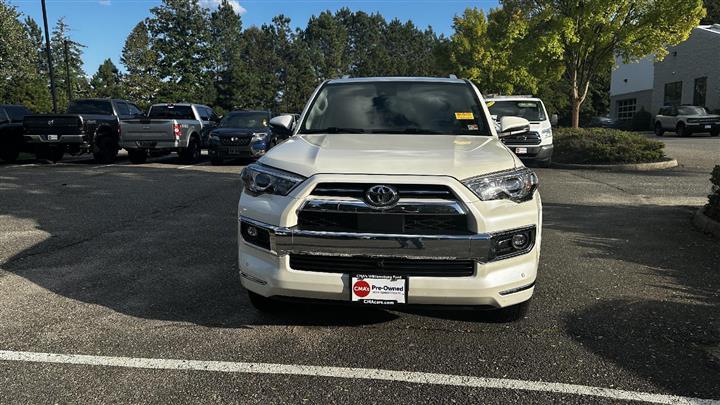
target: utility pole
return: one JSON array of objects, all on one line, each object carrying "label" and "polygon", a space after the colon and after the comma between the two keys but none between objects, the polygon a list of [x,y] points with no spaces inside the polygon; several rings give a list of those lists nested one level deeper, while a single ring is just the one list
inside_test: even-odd
[{"label": "utility pole", "polygon": [[57,100],[55,84],[53,63],[52,60],[50,44],[50,39],[47,16],[45,0],[41,0],[45,34],[46,38],[46,53],[48,65],[48,71],[50,79],[50,86],[52,98],[53,110],[54,113],[57,113]]},{"label": "utility pole", "polygon": [[68,39],[63,39],[64,47],[64,56],[66,68],[66,87],[68,103],[72,100],[72,87],[70,71],[69,55],[68,44]]}]

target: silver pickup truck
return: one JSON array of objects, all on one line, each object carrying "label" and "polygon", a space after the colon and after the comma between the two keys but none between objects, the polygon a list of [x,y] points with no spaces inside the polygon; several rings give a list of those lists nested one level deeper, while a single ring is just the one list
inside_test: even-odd
[{"label": "silver pickup truck", "polygon": [[207,145],[207,138],[210,131],[215,128],[219,119],[210,107],[197,104],[156,104],[151,107],[146,117],[120,121],[121,133],[120,146],[128,151],[131,162],[136,163],[145,163],[148,154],[155,156],[177,152],[181,159],[189,163],[195,163],[199,161],[201,154],[201,149]]}]

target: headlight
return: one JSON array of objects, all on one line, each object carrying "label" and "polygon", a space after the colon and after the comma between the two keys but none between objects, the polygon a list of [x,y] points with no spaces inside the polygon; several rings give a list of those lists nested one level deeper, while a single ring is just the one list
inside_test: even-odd
[{"label": "headlight", "polygon": [[267,138],[268,134],[267,132],[262,132],[258,133],[253,133],[253,141],[261,140],[265,140]]},{"label": "headlight", "polygon": [[540,133],[542,138],[548,138],[552,137],[552,128],[547,128],[540,131]]},{"label": "headlight", "polygon": [[297,186],[305,180],[304,177],[291,173],[259,164],[251,164],[243,169],[241,176],[244,185],[245,191],[252,195],[271,194],[286,196]]},{"label": "headlight", "polygon": [[534,172],[526,168],[522,168],[481,176],[473,177],[462,181],[462,183],[475,193],[482,201],[508,199],[517,202],[521,202],[530,200],[539,183],[538,178]]}]

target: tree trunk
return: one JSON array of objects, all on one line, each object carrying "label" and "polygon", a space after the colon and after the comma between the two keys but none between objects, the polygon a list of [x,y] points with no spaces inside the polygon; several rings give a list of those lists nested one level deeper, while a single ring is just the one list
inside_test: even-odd
[{"label": "tree trunk", "polygon": [[580,110],[581,110],[582,102],[579,98],[572,96],[571,117],[571,122],[572,128],[579,128]]}]

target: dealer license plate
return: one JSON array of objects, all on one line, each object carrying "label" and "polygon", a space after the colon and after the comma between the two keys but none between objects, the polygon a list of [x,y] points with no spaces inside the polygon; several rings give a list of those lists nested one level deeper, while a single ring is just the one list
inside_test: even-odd
[{"label": "dealer license plate", "polygon": [[705,125],[705,129],[710,129],[713,127],[710,125]]},{"label": "dealer license plate", "polygon": [[515,153],[518,154],[526,154],[528,153],[528,149],[526,148],[515,148]]},{"label": "dealer license plate", "polygon": [[407,303],[407,297],[408,283],[406,277],[363,275],[351,275],[351,301],[366,304],[384,305],[403,304]]},{"label": "dealer license plate", "polygon": [[47,140],[50,141],[57,141],[59,139],[58,135],[47,135]]}]

